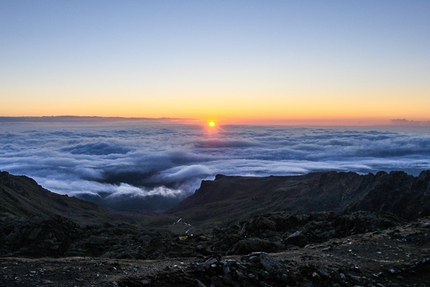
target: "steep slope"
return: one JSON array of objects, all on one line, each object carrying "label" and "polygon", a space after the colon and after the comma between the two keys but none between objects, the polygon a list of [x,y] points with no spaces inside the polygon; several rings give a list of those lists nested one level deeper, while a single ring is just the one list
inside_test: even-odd
[{"label": "steep slope", "polygon": [[112,218],[110,212],[94,204],[65,195],[61,195],[53,193],[43,188],[32,179],[25,176],[15,176],[5,172],[0,172],[0,216],[5,217],[23,217],[23,218],[36,216],[47,217],[61,216],[73,219],[77,221],[88,223],[94,220],[107,220]]},{"label": "steep slope", "polygon": [[426,216],[430,215],[430,170],[419,173],[421,174],[417,177],[410,176],[403,172],[395,171],[388,174],[383,172],[379,172],[370,184],[367,189],[363,190],[362,195],[357,201],[351,203],[344,212],[351,212],[361,210],[382,213],[392,213],[402,218],[409,219],[415,218],[419,216]]},{"label": "steep slope", "polygon": [[254,177],[243,177],[218,175],[214,181],[203,181],[200,188],[191,196],[183,201],[169,212],[192,222],[200,224],[221,225],[237,222],[251,216],[271,211],[288,211],[295,214],[303,214],[311,212],[331,211],[341,213],[362,210],[374,212],[390,212],[404,218],[412,218],[422,215],[430,214],[430,171],[423,171],[417,178],[402,172],[380,172],[376,174],[360,175],[356,173],[332,172],[311,173],[303,176],[267,177],[262,178]]}]

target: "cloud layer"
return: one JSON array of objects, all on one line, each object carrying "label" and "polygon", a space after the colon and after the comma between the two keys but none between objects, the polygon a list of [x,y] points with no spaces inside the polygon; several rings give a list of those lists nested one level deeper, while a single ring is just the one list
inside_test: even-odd
[{"label": "cloud layer", "polygon": [[192,193],[199,187],[201,180],[214,178],[215,174],[265,176],[303,174],[314,171],[335,170],[365,173],[383,170],[403,170],[411,174],[418,174],[421,170],[430,168],[430,132],[427,127],[401,128],[321,128],[226,126],[209,131],[205,127],[175,124],[164,121],[154,122],[146,121],[91,123],[72,125],[68,122],[54,125],[50,122],[26,123],[9,122],[6,126],[0,121],[0,169],[16,174],[23,174],[34,178],[44,187],[54,192],[76,196],[107,205],[119,210],[148,211],[158,211],[168,208]]}]

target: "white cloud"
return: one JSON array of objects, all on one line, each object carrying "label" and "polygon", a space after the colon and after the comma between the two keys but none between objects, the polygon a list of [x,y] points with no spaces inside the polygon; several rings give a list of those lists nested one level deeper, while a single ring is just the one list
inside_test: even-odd
[{"label": "white cloud", "polygon": [[165,170],[161,172],[159,177],[165,180],[170,181],[181,181],[188,178],[199,177],[204,177],[213,174],[213,170],[212,172],[207,166],[201,165],[191,165],[189,166],[181,166],[175,167]]},{"label": "white cloud", "polygon": [[418,174],[421,170],[430,168],[430,135],[425,127],[408,130],[351,128],[321,128],[229,126],[221,128],[217,134],[206,134],[202,127],[180,125],[131,125],[92,127],[88,125],[83,128],[71,128],[59,125],[52,128],[31,126],[9,131],[3,124],[0,128],[0,169],[16,174],[23,174],[34,178],[44,187],[58,193],[74,195],[86,194],[111,199],[137,196],[142,199],[155,196],[181,198],[195,191],[202,179],[210,179],[219,173],[229,175],[254,175],[258,176],[303,174],[313,171],[333,170],[354,171],[364,173],[382,170],[404,170],[412,174]]}]

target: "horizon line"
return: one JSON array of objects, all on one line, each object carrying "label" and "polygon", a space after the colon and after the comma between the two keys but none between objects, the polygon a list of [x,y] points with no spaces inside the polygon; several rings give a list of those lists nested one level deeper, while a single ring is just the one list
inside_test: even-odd
[{"label": "horizon line", "polygon": [[[273,126],[430,126],[430,120],[419,121],[406,119],[404,118],[371,120],[373,119],[332,119],[329,118],[325,119],[224,119],[214,120],[220,125],[224,125]],[[192,123],[205,123],[212,120],[214,118],[205,120],[193,118],[161,117],[136,117],[114,116],[97,116],[61,115],[26,116],[0,116],[0,120],[33,120],[50,120],[61,119],[66,121],[81,120],[136,120],[159,121],[176,121]]]}]

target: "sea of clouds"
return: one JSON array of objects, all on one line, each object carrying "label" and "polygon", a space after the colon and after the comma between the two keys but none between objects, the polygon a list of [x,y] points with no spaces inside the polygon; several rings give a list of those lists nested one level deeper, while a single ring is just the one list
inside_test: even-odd
[{"label": "sea of clouds", "polygon": [[258,176],[304,174],[315,171],[353,171],[361,173],[401,170],[413,175],[430,168],[430,127],[294,127],[272,126],[221,126],[211,129],[203,125],[182,124],[167,120],[80,118],[0,118],[0,170],[31,177],[45,188],[54,192],[78,197],[106,205],[118,210],[147,212],[165,210],[191,194],[199,187],[202,180],[213,179],[216,174]]}]

